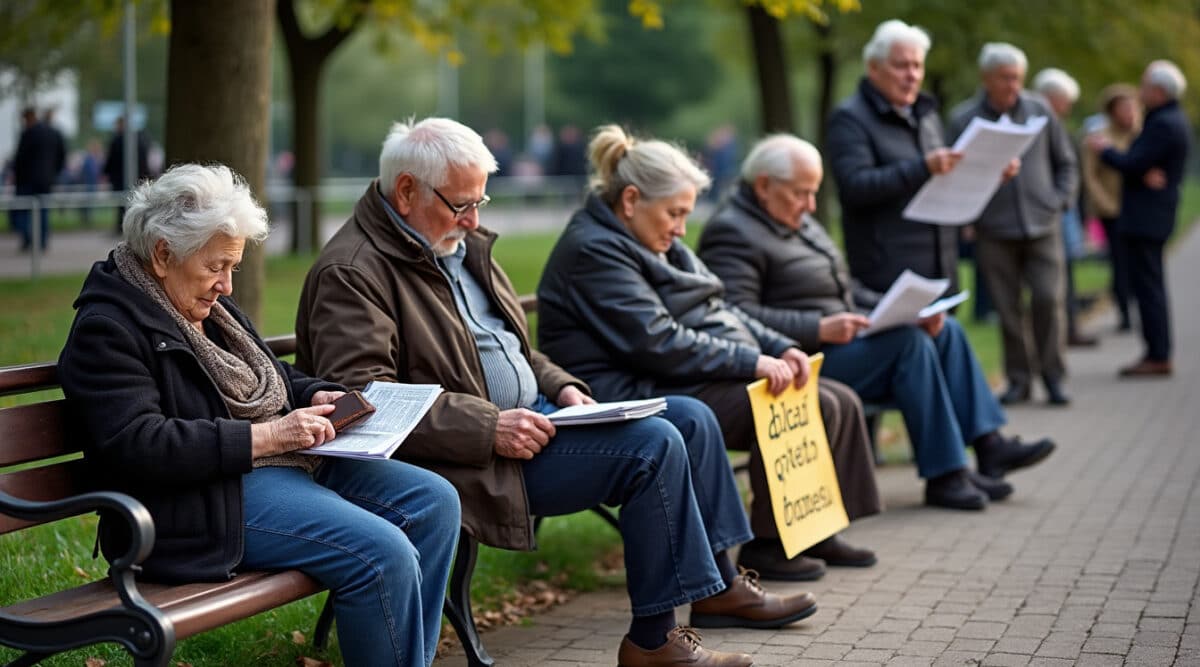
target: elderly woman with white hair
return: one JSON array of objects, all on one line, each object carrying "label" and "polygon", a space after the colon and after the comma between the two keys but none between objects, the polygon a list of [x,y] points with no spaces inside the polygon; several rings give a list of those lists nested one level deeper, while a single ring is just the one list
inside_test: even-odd
[{"label": "elderly woman with white hair", "polygon": [[[458,534],[459,504],[454,487],[433,473],[393,460],[367,461],[302,455],[303,451],[337,437],[329,416],[345,388],[305,375],[276,359],[231,299],[232,275],[238,268],[247,242],[261,242],[268,234],[266,215],[241,178],[224,166],[180,165],[134,190],[124,221],[124,242],[93,267],[75,304],[78,311],[58,367],[74,431],[97,478],[143,502],[154,520],[158,539],[142,570],[147,579],[175,582],[227,580],[241,571],[300,569],[332,590],[343,658],[350,665],[429,665],[433,660],[439,635],[444,590]],[[122,552],[120,528],[101,519],[99,541],[106,554]]]},{"label": "elderly woman with white hair", "polygon": [[[540,347],[561,365],[587,381],[597,397],[606,400],[638,399],[663,394],[691,394],[708,404],[717,415],[727,448],[751,451],[750,474],[753,497],[749,519],[756,539],[742,547],[738,563],[774,580],[809,580],[824,574],[824,559],[851,566],[871,566],[876,560],[872,551],[853,547],[835,536],[793,559],[786,558],[776,527],[745,384],[765,377],[774,393],[808,380],[808,359],[795,340],[774,330],[724,300],[724,286],[680,239],[699,192],[709,185],[709,177],[679,148],[661,141],[638,141],[612,125],[600,128],[588,148],[593,170],[592,190],[583,208],[574,214],[550,256],[538,288]],[[821,379],[821,407],[847,512],[852,519],[877,513],[880,508],[861,405],[856,395],[842,384]]]},{"label": "elderly woman with white hair", "polygon": [[[988,500],[1000,500],[1012,493],[1012,487],[1001,478],[1008,471],[1035,463],[1050,453],[1054,445],[1047,441],[1027,445],[999,435],[1006,416],[991,393],[967,336],[954,318],[936,314],[912,326],[903,326],[865,337],[857,335],[869,323],[863,312],[876,305],[883,295],[852,280],[834,242],[814,218],[815,198],[823,177],[821,156],[813,145],[797,137],[780,134],[767,137],[754,145],[742,166],[742,181],[728,200],[718,207],[701,234],[698,254],[724,283],[729,300],[767,325],[799,341],[807,351],[823,351],[825,375],[848,384],[865,400],[895,403],[902,413],[913,445],[919,475],[926,480],[925,503],[954,509],[981,510]],[[981,473],[968,470],[965,446],[974,444]]]}]

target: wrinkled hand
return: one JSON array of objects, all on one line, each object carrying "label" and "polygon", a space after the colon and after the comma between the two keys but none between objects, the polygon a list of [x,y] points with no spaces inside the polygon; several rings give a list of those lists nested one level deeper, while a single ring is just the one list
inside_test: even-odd
[{"label": "wrinkled hand", "polygon": [[925,155],[925,164],[932,175],[939,175],[951,171],[961,160],[964,154],[960,151],[954,151],[948,148],[939,148],[931,151]]},{"label": "wrinkled hand", "polygon": [[1148,188],[1152,190],[1164,190],[1167,186],[1167,177],[1165,171],[1160,168],[1155,167],[1147,171],[1143,177],[1143,184]]},{"label": "wrinkled hand", "polygon": [[325,416],[334,411],[332,404],[323,404],[294,410],[278,420],[252,425],[251,430],[252,456],[255,459],[318,446],[334,438],[336,434],[331,422]]},{"label": "wrinkled hand", "polygon": [[944,327],[946,314],[944,312],[922,319],[918,321],[918,326],[923,329],[926,333],[932,337],[938,336]]},{"label": "wrinkled hand", "polygon": [[1013,178],[1019,173],[1021,166],[1021,161],[1019,157],[1011,160],[1002,173],[1002,183],[1007,182]]},{"label": "wrinkled hand", "polygon": [[766,379],[768,388],[771,394],[776,395],[785,390],[787,386],[794,378],[794,372],[788,361],[766,355],[759,355],[755,370],[755,378]]},{"label": "wrinkled hand", "polygon": [[1106,136],[1098,132],[1088,135],[1083,141],[1091,151],[1099,153],[1112,146],[1111,140]]},{"label": "wrinkled hand", "polygon": [[810,376],[811,368],[810,361],[808,356],[798,348],[789,348],[780,356],[784,361],[788,363],[793,373],[793,379],[794,385],[798,388],[802,388]]},{"label": "wrinkled hand", "polygon": [[595,400],[586,394],[575,385],[567,385],[561,389],[556,400],[556,404],[560,407],[567,407],[575,405],[588,404],[596,404]]},{"label": "wrinkled hand", "polygon": [[500,411],[494,437],[494,450],[499,457],[530,460],[541,451],[555,434],[556,430],[554,426],[545,415],[522,408]]},{"label": "wrinkled hand", "polygon": [[311,405],[314,406],[329,404],[333,403],[339,398],[346,394],[346,392],[340,391],[318,391],[312,395]]},{"label": "wrinkled hand", "polygon": [[822,343],[843,344],[851,342],[860,330],[866,328],[869,324],[868,318],[857,313],[845,312],[824,317],[820,320],[819,329],[819,339]]}]

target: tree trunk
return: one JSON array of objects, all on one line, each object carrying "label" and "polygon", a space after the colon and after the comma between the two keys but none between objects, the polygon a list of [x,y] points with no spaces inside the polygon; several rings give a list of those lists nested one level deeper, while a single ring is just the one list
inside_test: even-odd
[{"label": "tree trunk", "polygon": [[[171,31],[168,54],[166,133],[166,164],[220,162],[243,176],[261,201],[264,187],[268,140],[271,79],[270,57],[273,32],[274,0],[243,0],[234,4],[225,0],[171,0]],[[234,282],[235,299],[252,320],[258,321],[261,311],[264,276],[263,248],[248,246]]]},{"label": "tree trunk", "polygon": [[[817,102],[817,131],[814,143],[821,151],[826,166],[825,173],[829,173],[829,157],[824,150],[824,142],[826,138],[829,118],[834,102],[833,96],[837,73],[837,64],[830,35],[831,31],[829,25],[814,24],[822,44],[818,55],[819,77],[819,90]],[[817,211],[829,212],[828,205],[831,200],[829,188],[821,188],[817,194]],[[827,224],[833,221],[826,218]]]},{"label": "tree trunk", "polygon": [[779,21],[757,5],[746,6],[750,28],[759,88],[761,128],[763,133],[780,132],[794,132],[791,98]]},{"label": "tree trunk", "polygon": [[[284,38],[290,73],[293,120],[293,149],[295,156],[293,182],[295,187],[308,190],[312,196],[308,211],[310,248],[317,251],[321,245],[320,222],[320,204],[316,190],[319,185],[323,168],[319,125],[321,77],[325,63],[342,42],[357,28],[363,17],[362,8],[357,8],[348,21],[335,20],[325,32],[315,38],[305,35],[295,14],[294,0],[279,0],[276,10],[281,32]],[[299,206],[294,207],[292,245],[293,253],[300,249]]]}]

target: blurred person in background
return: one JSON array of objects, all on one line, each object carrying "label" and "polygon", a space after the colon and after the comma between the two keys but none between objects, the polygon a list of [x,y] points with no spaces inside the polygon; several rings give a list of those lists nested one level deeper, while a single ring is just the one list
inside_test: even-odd
[{"label": "blurred person in background", "polygon": [[[41,198],[51,192],[66,164],[66,150],[65,141],[61,133],[44,120],[39,120],[34,107],[26,107],[22,113],[23,127],[13,161],[13,177],[16,197],[28,196]],[[33,238],[31,209],[13,209],[9,222],[20,237],[20,251],[25,252],[31,251]],[[47,250],[49,242],[49,211],[43,203],[39,207],[39,219],[42,253]]]}]

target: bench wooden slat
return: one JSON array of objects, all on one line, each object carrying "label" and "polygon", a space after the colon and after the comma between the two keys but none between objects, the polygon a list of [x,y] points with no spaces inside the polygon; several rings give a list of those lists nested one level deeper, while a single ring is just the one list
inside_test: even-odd
[{"label": "bench wooden slat", "polygon": [[58,386],[56,364],[51,362],[39,363],[8,367],[0,370],[0,395],[15,393],[24,393],[36,390],[54,388]]},{"label": "bench wooden slat", "polygon": [[[177,586],[139,582],[138,589],[151,604],[165,612],[175,626],[177,639],[182,639],[262,612],[325,590],[316,581],[298,571],[277,572],[245,572],[227,582],[186,584]],[[120,607],[120,601],[109,580],[103,580],[36,599],[25,601],[0,609],[6,614],[31,621],[51,622]]]},{"label": "bench wooden slat", "polygon": [[[0,475],[0,492],[23,500],[36,501],[51,501],[82,493],[84,489],[80,482],[87,474],[83,461],[79,459],[42,467],[7,473]],[[0,535],[36,524],[0,514]]]},{"label": "bench wooden slat", "polygon": [[0,409],[0,467],[51,458],[79,451],[78,447],[70,444],[65,436],[64,426],[66,422],[65,399],[50,401]]}]

